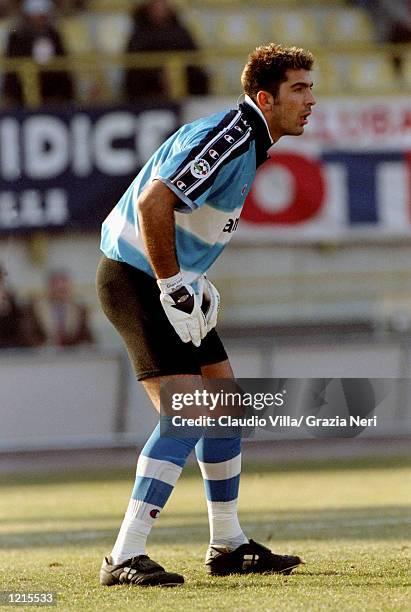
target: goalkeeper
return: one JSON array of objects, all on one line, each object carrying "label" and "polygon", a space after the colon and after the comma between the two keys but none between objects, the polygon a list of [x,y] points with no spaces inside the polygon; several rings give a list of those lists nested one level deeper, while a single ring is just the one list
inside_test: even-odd
[{"label": "goalkeeper", "polygon": [[[122,336],[137,377],[141,381],[155,408],[160,410],[160,384],[168,381],[184,383],[184,387],[201,388],[203,378],[234,378],[225,349],[215,329],[219,305],[219,293],[205,275],[231,238],[258,167],[267,160],[269,148],[284,135],[302,135],[314,103],[311,75],[313,56],[306,50],[271,44],[257,48],[250,55],[241,77],[245,98],[238,109],[218,113],[183,126],[153,154],[103,224],[101,246],[103,254],[97,273],[97,288],[103,311]],[[289,573],[302,561],[296,556],[278,555],[247,537],[238,520],[237,503],[241,466],[241,438],[188,438],[161,437],[159,424],[146,443],[138,460],[135,484],[127,510],[111,554],[104,559],[100,574],[101,584],[174,585],[184,583],[183,576],[166,570],[146,555],[146,540],[179,477],[189,454],[194,449],[204,479],[210,527],[210,544],[206,556],[206,570],[213,575],[253,572]]]}]

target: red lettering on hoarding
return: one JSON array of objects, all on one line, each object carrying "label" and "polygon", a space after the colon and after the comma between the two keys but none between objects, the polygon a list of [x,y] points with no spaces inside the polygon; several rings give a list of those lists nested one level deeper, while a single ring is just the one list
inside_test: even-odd
[{"label": "red lettering on hoarding", "polygon": [[[304,222],[318,215],[323,206],[325,194],[325,187],[321,165],[318,161],[299,155],[287,153],[275,153],[264,165],[257,174],[253,187],[248,197],[241,217],[249,223],[264,224],[296,224]],[[293,184],[289,199],[280,210],[269,211],[258,195],[259,189],[258,183],[262,178],[264,172],[271,171],[278,166],[290,173]],[[269,198],[270,193],[264,194]]]},{"label": "red lettering on hoarding", "polygon": [[343,134],[347,137],[354,138],[358,138],[358,137],[364,129],[361,125],[361,120],[358,114],[354,114],[350,111],[342,109],[339,113],[338,117],[337,126],[337,139],[339,133]]},{"label": "red lettering on hoarding", "polygon": [[383,135],[389,133],[392,129],[390,118],[389,110],[385,108],[377,108],[370,115],[372,130],[375,135]]},{"label": "red lettering on hoarding", "polygon": [[411,129],[411,111],[406,110],[403,115],[401,124],[400,129],[401,132]]}]

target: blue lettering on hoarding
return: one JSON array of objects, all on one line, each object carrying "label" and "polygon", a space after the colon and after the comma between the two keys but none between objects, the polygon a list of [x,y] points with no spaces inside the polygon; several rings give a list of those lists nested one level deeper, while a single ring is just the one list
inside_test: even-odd
[{"label": "blue lettering on hoarding", "polygon": [[378,223],[379,219],[378,208],[377,185],[377,175],[380,164],[386,162],[394,162],[403,161],[405,157],[403,152],[388,152],[366,153],[348,152],[338,152],[326,153],[322,155],[322,160],[326,162],[341,163],[347,171],[347,194],[348,198],[347,207],[350,224],[363,224]]}]

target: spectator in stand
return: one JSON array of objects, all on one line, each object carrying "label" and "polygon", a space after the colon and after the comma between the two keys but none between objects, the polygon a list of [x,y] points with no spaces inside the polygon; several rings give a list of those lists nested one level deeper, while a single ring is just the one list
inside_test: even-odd
[{"label": "spectator in stand", "polygon": [[[387,41],[391,43],[411,43],[411,0],[379,0],[379,9],[387,25],[388,31]],[[393,59],[394,66],[400,74],[402,69],[402,59],[400,53],[394,53]]]},{"label": "spectator in stand", "polygon": [[8,288],[5,280],[6,274],[4,267],[0,265],[0,349],[24,347],[32,345],[29,335],[29,331],[26,322],[26,314],[23,308],[19,303],[13,292]]},{"label": "spectator in stand", "polygon": [[[65,56],[65,52],[60,34],[52,22],[51,16],[53,7],[51,0],[24,0],[21,6],[21,15],[16,25],[10,31],[6,47],[5,56],[9,58],[26,57],[31,59],[40,65],[45,65],[55,57]],[[40,91],[42,103],[59,103],[73,100],[73,83],[70,75],[65,70],[40,72]],[[15,73],[9,73],[5,75],[3,86],[3,102],[8,106],[22,105],[24,101],[23,90],[20,76]]]},{"label": "spectator in stand", "polygon": [[[134,28],[127,46],[127,52],[131,53],[144,52],[177,51],[184,50],[188,51],[197,49],[192,36],[180,20],[174,9],[169,5],[168,0],[147,0],[136,8],[133,14]],[[141,99],[151,99],[166,98],[170,96],[170,88],[166,72],[163,68],[146,68],[142,69],[130,69],[125,72],[124,89],[125,97],[130,101],[135,101]],[[193,66],[189,66],[186,71],[187,87],[188,93],[192,95],[204,95],[208,93],[208,78],[203,69]]]},{"label": "spectator in stand", "polygon": [[48,278],[47,292],[44,297],[32,301],[29,308],[37,346],[46,344],[63,347],[94,343],[94,338],[90,327],[87,307],[75,297],[71,275],[65,270],[56,270],[51,272]]},{"label": "spectator in stand", "polygon": [[[369,10],[376,28],[378,38],[383,42],[396,43],[411,43],[411,0],[358,0],[359,5]],[[394,53],[392,58],[396,71],[401,72],[402,63],[400,54]]]}]

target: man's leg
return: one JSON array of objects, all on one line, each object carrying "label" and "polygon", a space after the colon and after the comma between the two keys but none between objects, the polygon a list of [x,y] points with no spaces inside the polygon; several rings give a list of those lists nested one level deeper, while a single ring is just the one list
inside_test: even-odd
[{"label": "man's leg", "polygon": [[[146,554],[146,540],[157,517],[167,501],[181,473],[187,459],[199,438],[181,438],[161,437],[160,432],[160,424],[158,424],[142,450],[137,465],[136,478],[130,501],[114,547],[111,556],[114,563],[118,564],[137,555]],[[168,376],[151,378],[141,382],[158,412],[160,408],[160,388],[162,382],[184,381],[185,388],[201,385],[201,376]]]},{"label": "man's leg", "polygon": [[[130,265],[103,257],[99,264],[96,281],[98,294],[103,311],[123,339],[137,379],[141,380],[157,411],[160,406],[160,387],[162,382],[175,381],[187,391],[198,389],[202,384],[200,364],[206,359],[220,361],[227,357],[217,334],[213,331],[203,340],[201,348],[197,349],[191,343],[183,344],[167,319],[159,299],[159,291],[155,279]],[[113,558],[104,559],[101,575],[101,582],[108,585],[121,583],[152,584],[146,576],[139,579],[140,567],[149,563],[144,553],[146,540],[157,515],[166,502],[177,480],[188,455],[198,439],[161,437],[158,426],[144,448],[138,463],[136,480],[129,506],[113,550]],[[167,584],[167,576],[157,576],[153,583],[161,584],[157,580],[166,580],[162,584]],[[178,578],[172,578],[170,583],[178,583]]]},{"label": "man's leg", "polygon": [[[268,548],[246,538],[239,523],[237,513],[237,504],[241,467],[241,438],[201,438],[196,446],[196,455],[203,475],[206,493],[210,527],[210,544],[206,556],[206,568],[209,574],[222,576],[233,573],[265,573],[265,572],[289,574],[303,561],[297,556],[280,555],[272,553]],[[202,367],[202,378],[235,378],[228,360],[209,366]]]},{"label": "man's leg", "polygon": [[[240,526],[237,513],[237,506],[241,467],[241,438],[209,438],[205,437],[200,439],[195,448],[198,462],[203,477],[207,501],[210,530],[210,544],[222,546],[233,549],[248,541]],[[234,375],[230,364],[227,360],[222,362],[202,367],[202,377],[210,379],[233,379]]]},{"label": "man's leg", "polygon": [[[142,450],[137,463],[136,478],[130,501],[111,554],[103,563],[100,576],[102,584],[111,585],[121,582],[141,584],[166,585],[181,584],[184,580],[182,576],[165,572],[159,572],[154,562],[146,556],[146,542],[154,523],[169,497],[182,471],[188,456],[198,441],[198,438],[181,438],[161,437],[160,432],[160,424],[158,424]],[[201,385],[201,376],[191,375],[152,377],[141,382],[158,412],[160,408],[160,390],[162,382],[177,382],[184,385],[184,389],[194,389]],[[138,577],[135,582],[132,577]]]}]

